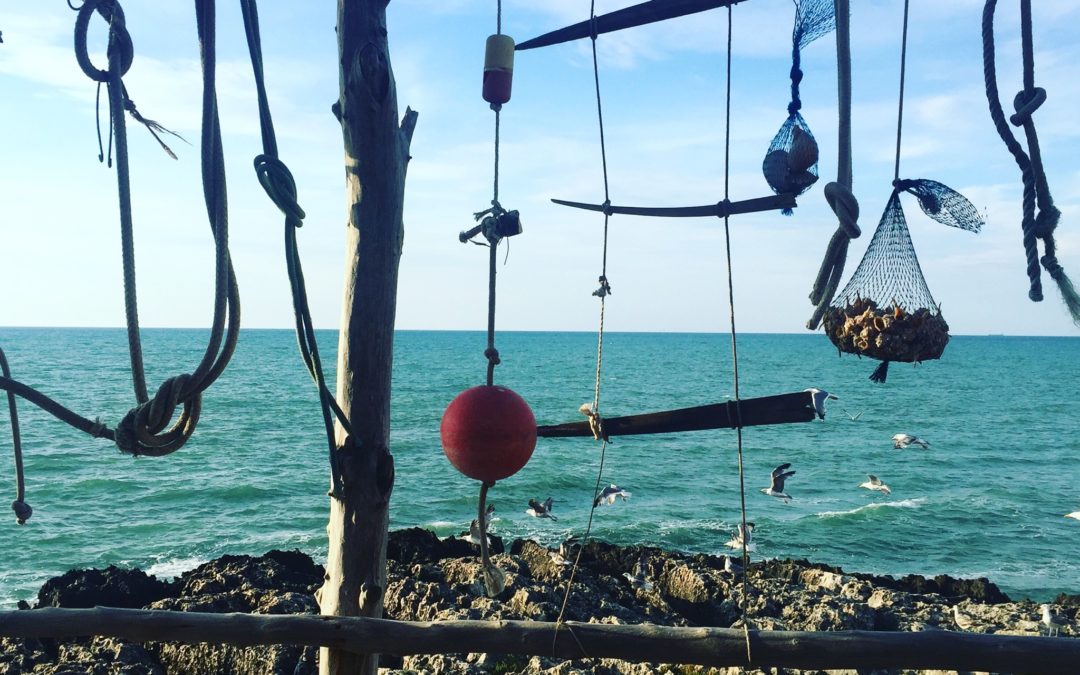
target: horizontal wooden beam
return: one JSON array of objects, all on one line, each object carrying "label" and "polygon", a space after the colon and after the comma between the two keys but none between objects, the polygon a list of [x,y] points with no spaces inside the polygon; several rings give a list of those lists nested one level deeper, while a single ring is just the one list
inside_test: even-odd
[{"label": "horizontal wooden beam", "polygon": [[484,621],[402,622],[383,619],[320,616],[224,614],[105,608],[89,609],[50,608],[0,612],[0,636],[20,638],[70,638],[100,635],[140,642],[222,643],[243,646],[282,644],[326,646],[358,653],[417,654],[457,654],[467,647],[470,652],[539,655],[565,659],[610,658],[636,662],[679,663],[713,666],[787,667],[801,669],[847,669],[900,668],[1008,672],[1038,672],[1045,675],[1074,674],[1080,661],[1080,639],[1006,636],[937,630],[922,632],[833,631],[827,632],[749,631],[751,661],[747,659],[746,635],[740,629],[646,625],[612,625],[574,622]]},{"label": "horizontal wooden beam", "polygon": [[[608,13],[596,17],[595,28],[597,34],[605,33],[647,24],[726,6],[734,5],[744,0],[651,0]],[[516,46],[517,51],[558,44],[591,36],[593,31],[593,20],[587,20],[548,33],[521,43]]]},{"label": "horizontal wooden beam", "polygon": [[715,217],[722,218],[726,216],[773,210],[792,209],[797,206],[795,195],[787,193],[732,202],[724,200],[714,204],[684,207],[641,207],[594,204],[555,199],[550,200],[557,204],[576,208],[613,214],[673,218],[696,217]]},{"label": "horizontal wooden beam", "polygon": [[[726,428],[805,422],[813,420],[816,415],[811,394],[804,391],[757,398],[742,399],[736,408],[735,401],[672,410],[619,417],[604,418],[602,424],[604,437],[682,432]],[[574,437],[593,436],[590,421],[585,421],[537,427],[537,435],[541,437]]]}]

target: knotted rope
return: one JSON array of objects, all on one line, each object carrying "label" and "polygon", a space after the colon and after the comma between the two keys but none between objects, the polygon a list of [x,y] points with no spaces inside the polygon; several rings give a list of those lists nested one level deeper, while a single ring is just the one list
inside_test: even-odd
[{"label": "knotted rope", "polygon": [[[15,513],[18,524],[22,525],[29,519],[32,513],[32,509],[29,504],[25,502],[25,485],[20,432],[17,411],[17,404],[15,395],[9,390],[7,396],[10,419],[10,425],[12,430],[13,452],[16,474],[16,497],[12,504],[12,508]],[[10,369],[4,353],[0,348],[0,372],[6,378],[10,378]]]},{"label": "knotted rope", "polygon": [[[1040,264],[1057,284],[1073,322],[1080,327],[1080,296],[1057,259],[1053,232],[1060,218],[1060,212],[1054,205],[1043,166],[1038,138],[1032,115],[1046,99],[1045,89],[1034,86],[1034,74],[1031,5],[1030,0],[1020,1],[1023,72],[1023,88],[1013,99],[1015,113],[1008,118],[1012,125],[1024,128],[1028,152],[1023,149],[1009,128],[1000,101],[996,76],[993,23],[997,0],[987,0],[983,11],[982,32],[985,88],[992,120],[999,135],[1014,158],[1021,171],[1023,184],[1022,209],[1022,229],[1029,281],[1029,298],[1037,303],[1043,299]],[[1039,257],[1038,242],[1043,241],[1044,255]]]}]

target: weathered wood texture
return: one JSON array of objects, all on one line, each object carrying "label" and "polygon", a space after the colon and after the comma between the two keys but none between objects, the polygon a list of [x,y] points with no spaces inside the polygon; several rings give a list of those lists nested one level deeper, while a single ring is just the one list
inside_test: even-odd
[{"label": "weathered wood texture", "polygon": [[[321,611],[326,615],[379,617],[382,613],[389,501],[394,481],[394,461],[389,449],[391,378],[398,267],[402,248],[404,183],[416,113],[408,109],[399,125],[394,80],[389,57],[384,0],[338,0],[338,31],[341,96],[332,109],[341,122],[344,146],[347,208],[345,288],[339,345],[337,399],[352,425],[353,437],[346,438],[340,428],[334,462],[341,481],[331,491],[326,581],[318,594]],[[326,649],[320,653],[320,673],[376,673],[376,656]]]},{"label": "weathered wood texture", "polygon": [[[682,432],[713,429],[802,422],[812,421],[816,416],[810,395],[806,391],[772,396],[740,400],[737,412],[734,401],[666,411],[603,419],[604,436],[635,435]],[[537,435],[541,437],[576,437],[593,435],[589,421],[537,427]]]},{"label": "weathered wood texture", "polygon": [[265,644],[323,645],[348,653],[362,654],[376,651],[395,654],[459,653],[463,651],[552,656],[566,659],[603,657],[639,662],[822,669],[910,668],[1074,675],[1080,662],[1080,639],[1009,636],[942,631],[922,632],[838,631],[834,632],[750,631],[752,664],[748,664],[744,632],[737,629],[591,624],[575,622],[562,623],[556,639],[554,623],[523,621],[398,622],[384,619],[203,613],[103,608],[85,609],[47,609],[0,612],[0,637],[57,638],[102,635],[143,642],[164,641],[223,643],[245,646]]}]

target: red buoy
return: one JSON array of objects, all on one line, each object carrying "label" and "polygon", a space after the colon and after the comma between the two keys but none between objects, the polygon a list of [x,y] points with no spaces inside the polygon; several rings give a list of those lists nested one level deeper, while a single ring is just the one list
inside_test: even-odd
[{"label": "red buoy", "polygon": [[440,433],[444,452],[453,466],[464,475],[481,481],[492,482],[506,478],[517,472],[528,462],[535,447],[537,438],[535,417],[525,400],[510,389],[500,386],[477,386],[464,391],[449,404],[442,418]]},{"label": "red buoy", "polygon": [[511,96],[515,42],[509,36],[501,34],[488,36],[486,44],[482,92],[484,100],[494,105],[500,105],[509,101]]}]

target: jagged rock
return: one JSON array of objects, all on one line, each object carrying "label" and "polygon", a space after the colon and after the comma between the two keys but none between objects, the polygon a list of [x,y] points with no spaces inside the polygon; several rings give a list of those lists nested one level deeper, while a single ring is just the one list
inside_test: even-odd
[{"label": "jagged rock", "polygon": [[137,569],[121,569],[111,565],[103,570],[92,569],[73,570],[45,582],[39,591],[36,607],[91,608],[95,606],[106,606],[128,608],[140,608],[171,593],[170,585]]}]

